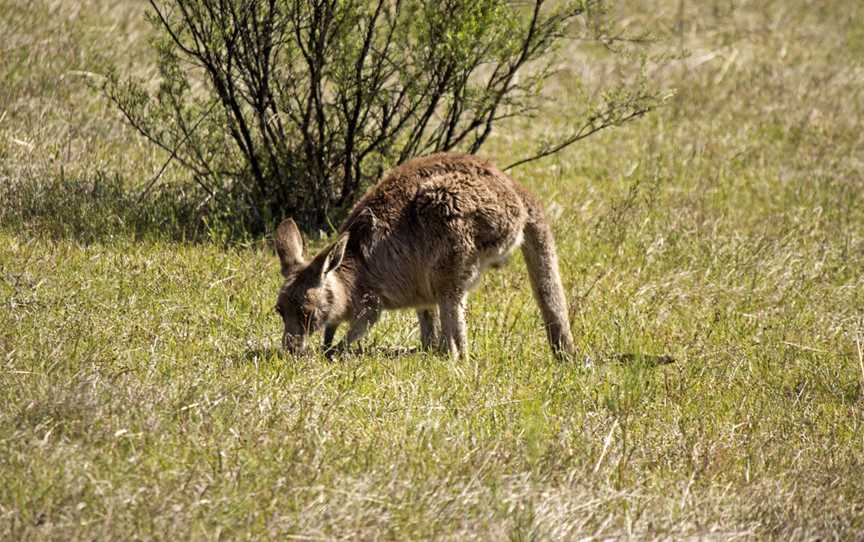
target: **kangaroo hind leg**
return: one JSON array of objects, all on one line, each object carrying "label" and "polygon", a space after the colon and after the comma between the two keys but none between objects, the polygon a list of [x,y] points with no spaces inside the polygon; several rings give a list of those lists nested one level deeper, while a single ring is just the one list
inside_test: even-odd
[{"label": "kangaroo hind leg", "polygon": [[440,343],[441,327],[437,308],[431,306],[430,308],[417,309],[417,313],[420,329],[421,348],[425,351],[435,349],[440,347]]},{"label": "kangaroo hind leg", "polygon": [[468,354],[467,332],[465,318],[467,302],[467,294],[463,292],[446,296],[439,304],[441,319],[442,337],[443,347],[451,357],[467,358]]}]

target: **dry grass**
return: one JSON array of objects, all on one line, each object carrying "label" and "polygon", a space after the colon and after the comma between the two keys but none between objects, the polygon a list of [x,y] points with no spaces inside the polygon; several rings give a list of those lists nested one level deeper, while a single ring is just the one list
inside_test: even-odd
[{"label": "dry grass", "polygon": [[[134,208],[135,193],[165,159],[134,138],[72,72],[92,70],[130,54],[136,70],[146,58],[139,4],[128,2],[43,2],[0,5],[0,178],[0,536],[9,539],[337,538],[566,539],[630,537],[644,539],[858,539],[864,532],[864,277],[864,62],[864,14],[858,2],[628,2],[622,7],[634,28],[650,27],[693,53],[655,74],[678,93],[670,107],[625,129],[604,133],[565,153],[514,172],[547,202],[554,216],[577,340],[599,362],[592,368],[556,364],[548,353],[520,260],[485,279],[468,307],[472,361],[460,362],[399,353],[419,340],[410,314],[388,315],[375,330],[364,355],[329,364],[317,356],[293,360],[273,351],[279,324],[270,309],[279,280],[275,258],[263,243],[185,243],[182,220],[164,218],[177,210],[166,197],[143,210]],[[541,133],[567,129],[566,113],[504,129],[487,151],[498,161],[521,155]],[[598,85],[622,70],[597,51],[574,47],[566,56],[569,68]],[[665,367],[603,363],[618,352],[673,353],[680,362]],[[566,97],[573,84],[565,70],[555,91]]]}]

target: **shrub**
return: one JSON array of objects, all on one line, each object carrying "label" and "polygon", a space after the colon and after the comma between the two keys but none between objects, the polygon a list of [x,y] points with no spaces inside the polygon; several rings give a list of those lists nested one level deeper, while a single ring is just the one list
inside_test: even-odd
[{"label": "shrub", "polygon": [[[603,20],[604,4],[601,0],[534,1],[525,3],[488,0],[151,0],[150,20],[156,30],[158,87],[149,86],[147,81],[121,78],[114,72],[107,78],[106,93],[132,126],[188,170],[204,197],[226,208],[260,232],[282,215],[293,215],[303,226],[319,228],[343,211],[386,169],[419,154],[450,150],[479,151],[500,119],[531,115],[543,84],[553,72],[551,51],[570,34],[601,35],[603,26],[586,22]],[[548,142],[539,154],[548,154],[599,129],[637,117],[657,105],[658,95],[640,83],[637,91],[612,93],[602,108],[589,115],[581,131],[562,142]]]}]

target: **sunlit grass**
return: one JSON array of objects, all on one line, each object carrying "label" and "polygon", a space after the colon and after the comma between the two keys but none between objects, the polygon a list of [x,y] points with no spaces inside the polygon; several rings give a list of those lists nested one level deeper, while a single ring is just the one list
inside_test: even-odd
[{"label": "sunlit grass", "polygon": [[[388,314],[365,342],[365,352],[330,363],[317,354],[295,359],[277,352],[279,322],[271,309],[279,283],[278,264],[266,241],[227,242],[220,227],[185,229],[184,208],[169,197],[137,205],[138,193],[166,158],[142,145],[82,83],[60,84],[63,72],[97,69],[98,28],[139,29],[140,13],[93,3],[42,2],[33,10],[0,6],[0,33],[35,57],[0,55],[0,177],[0,537],[11,539],[258,538],[682,538],[856,539],[864,530],[864,181],[863,172],[864,67],[846,44],[861,33],[856,1],[818,8],[806,2],[685,4],[682,40],[693,55],[657,74],[678,90],[671,106],[624,129],[599,135],[564,153],[512,172],[545,202],[554,221],[577,345],[595,364],[557,364],[549,352],[520,257],[486,277],[469,302],[470,361],[455,361],[406,351],[420,343],[411,313]],[[567,129],[566,116],[505,127],[486,151],[498,163],[523,154],[544,131]],[[676,37],[679,2],[628,5],[634,25],[652,25]],[[614,362],[617,353],[672,354],[678,363],[659,367]],[[592,75],[601,78],[616,68],[593,59]],[[120,42],[137,52],[143,39],[128,31]],[[44,61],[80,48],[60,65]],[[166,186],[182,177],[169,171]]]}]

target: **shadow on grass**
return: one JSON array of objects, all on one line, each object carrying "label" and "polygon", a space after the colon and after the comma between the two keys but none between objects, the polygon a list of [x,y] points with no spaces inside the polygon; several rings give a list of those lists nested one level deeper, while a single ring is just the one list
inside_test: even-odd
[{"label": "shadow on grass", "polygon": [[671,355],[648,355],[640,353],[616,353],[611,356],[611,361],[619,363],[623,365],[643,365],[649,367],[671,364],[675,363],[676,361]]},{"label": "shadow on grass", "polygon": [[[423,355],[433,358],[447,359],[447,355],[441,353],[426,351],[418,347],[409,347],[372,345],[356,347],[346,352],[338,352],[328,356],[321,350],[311,350],[301,354],[291,354],[278,347],[264,346],[247,349],[242,358],[247,362],[253,363],[273,359],[286,362],[294,360],[316,360],[329,363],[337,363],[367,356],[388,359],[397,359],[407,356]],[[589,359],[591,364],[617,363],[621,365],[651,367],[676,363],[675,359],[668,355],[648,355],[640,353],[616,353],[612,355]]]},{"label": "shadow on grass", "polygon": [[265,346],[247,349],[244,353],[242,358],[244,362],[254,363],[266,360],[274,359],[280,361],[284,361],[290,359],[290,355],[286,353],[280,348]]},{"label": "shadow on grass", "polygon": [[302,354],[291,354],[278,347],[266,346],[261,346],[247,349],[243,355],[243,361],[250,363],[254,363],[272,359],[282,362],[289,362],[297,360],[310,360],[325,363],[338,363],[360,358],[366,356],[373,356],[377,358],[394,359],[421,354],[425,354],[429,356],[436,356],[436,354],[424,351],[418,347],[397,347],[373,346],[353,348],[347,352],[335,353],[331,356],[326,356],[322,350],[311,350]]},{"label": "shadow on grass", "polygon": [[0,225],[5,229],[31,237],[56,240],[69,239],[85,245],[120,237],[194,243],[212,242],[231,243],[247,241],[264,232],[254,232],[239,214],[217,206],[197,193],[179,186],[161,186],[141,198],[141,189],[130,187],[120,176],[97,172],[87,179],[69,179],[57,177],[9,179],[0,184]]}]

